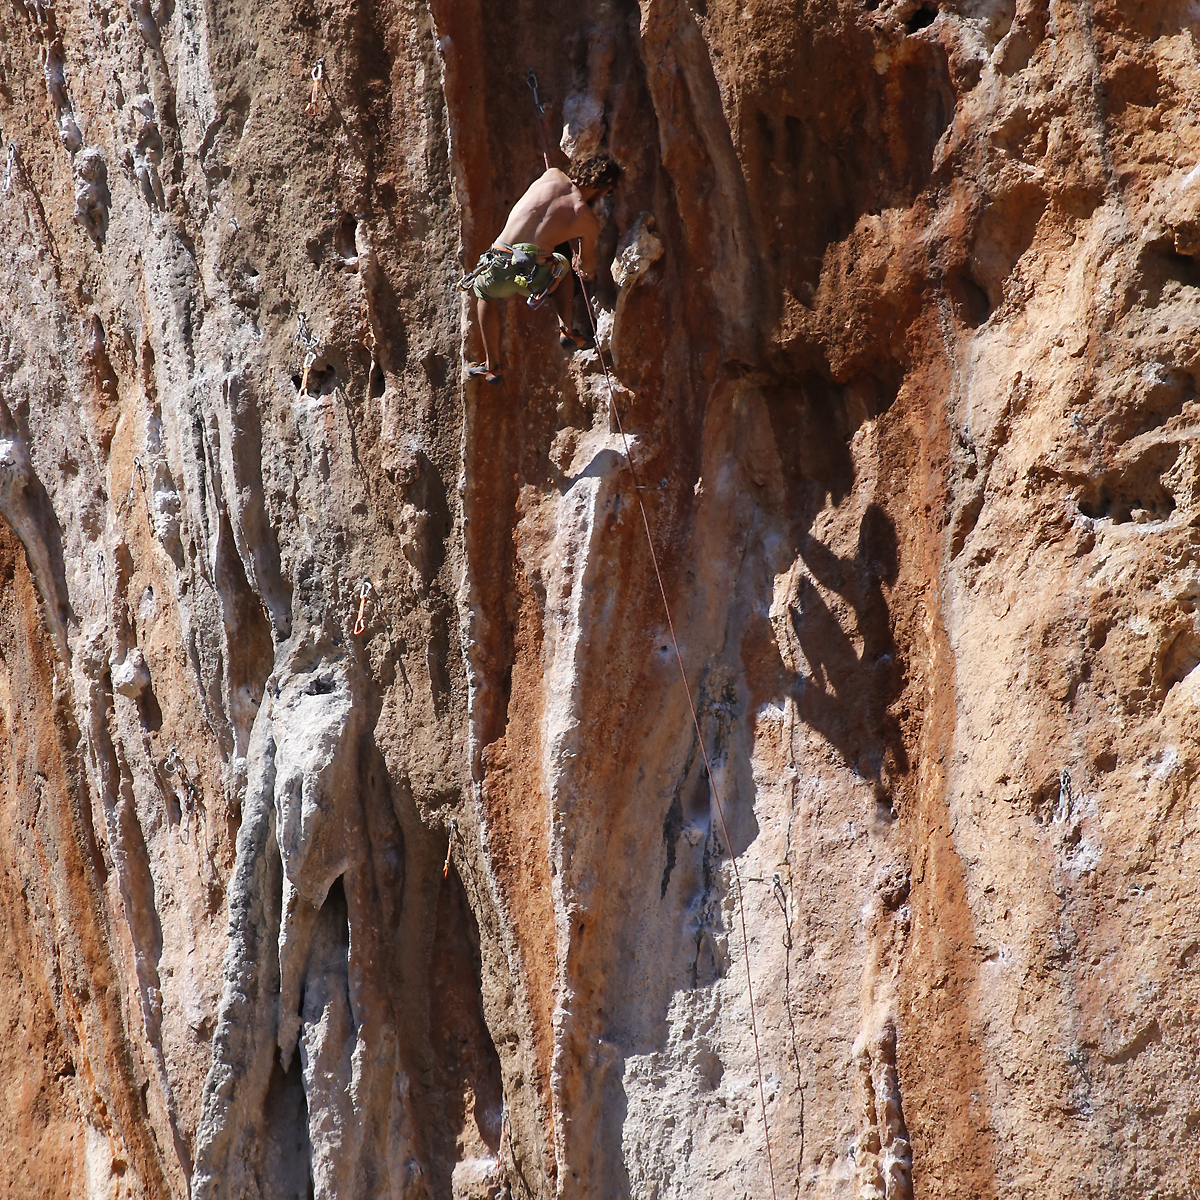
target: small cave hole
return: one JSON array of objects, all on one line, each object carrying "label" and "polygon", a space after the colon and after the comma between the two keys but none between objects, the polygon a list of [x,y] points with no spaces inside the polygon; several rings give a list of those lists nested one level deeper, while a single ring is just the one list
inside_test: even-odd
[{"label": "small cave hole", "polygon": [[1164,693],[1180,682],[1187,678],[1200,663],[1200,638],[1189,629],[1178,635],[1172,640],[1162,658],[1162,689]]},{"label": "small cave hole", "polygon": [[1151,448],[1137,460],[1119,469],[1110,471],[1088,483],[1077,501],[1080,514],[1092,519],[1110,519],[1116,524],[1145,524],[1168,519],[1176,509],[1176,498],[1163,481],[1163,477],[1177,461],[1180,447],[1177,443],[1164,442]]},{"label": "small cave hole", "polygon": [[152,690],[147,688],[139,696],[137,702],[140,720],[143,728],[149,732],[158,732],[163,726],[163,714],[160,706]]},{"label": "small cave hole", "polygon": [[683,826],[683,811],[681,799],[678,792],[674,797],[663,823],[663,840],[666,856],[666,862],[661,882],[660,899],[665,897],[677,857],[677,845]]},{"label": "small cave hole", "polygon": [[1111,519],[1114,524],[1138,523],[1143,524],[1168,519],[1176,506],[1174,497],[1160,484],[1145,495],[1131,496],[1119,487],[1101,485],[1089,496],[1081,497],[1078,503],[1079,512],[1091,519]]},{"label": "small cave hole", "polygon": [[[338,385],[338,375],[336,367],[332,365],[327,365],[323,369],[310,369],[307,382],[307,393],[310,397],[330,394]],[[303,376],[296,372],[291,378],[298,393],[300,392],[303,382]]]},{"label": "small cave hole", "polygon": [[986,323],[991,316],[992,308],[987,291],[969,275],[958,275],[948,281],[948,289],[956,315],[969,328],[975,329]]},{"label": "small cave hole", "polygon": [[355,235],[357,223],[352,215],[345,214],[340,221],[334,235],[334,248],[339,257],[348,265],[356,263],[358,258]]},{"label": "small cave hole", "polygon": [[908,34],[914,34],[932,25],[938,16],[938,10],[935,5],[927,3],[921,6],[904,25]]}]

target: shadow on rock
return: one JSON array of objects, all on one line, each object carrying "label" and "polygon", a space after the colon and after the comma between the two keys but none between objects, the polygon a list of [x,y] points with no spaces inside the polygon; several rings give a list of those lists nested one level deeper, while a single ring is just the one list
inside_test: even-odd
[{"label": "shadow on rock", "polygon": [[[903,671],[899,661],[883,585],[894,583],[898,570],[897,539],[893,520],[877,505],[871,503],[863,514],[855,556],[842,559],[808,532],[801,538],[800,559],[807,571],[801,575],[787,611],[791,630],[807,668],[796,671],[790,691],[802,719],[830,742],[861,777],[878,780],[908,771],[908,761],[897,719],[888,711],[903,687]],[[823,593],[833,593],[846,604],[853,616],[853,629],[846,630]]]}]

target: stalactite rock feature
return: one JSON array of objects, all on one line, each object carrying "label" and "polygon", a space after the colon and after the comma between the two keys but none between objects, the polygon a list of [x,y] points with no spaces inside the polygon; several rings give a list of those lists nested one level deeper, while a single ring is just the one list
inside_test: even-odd
[{"label": "stalactite rock feature", "polygon": [[[740,1198],[1185,1197],[1200,1191],[1196,804],[1200,761],[1200,367],[1191,333],[1200,315],[1200,59],[1192,0],[602,0],[589,6],[424,0],[389,5],[15,0],[0,9],[0,1165],[0,1195],[116,1200]],[[601,202],[596,277],[575,293],[574,328],[596,327],[596,349],[562,351],[551,307],[502,306],[499,387],[462,375],[481,350],[474,300],[455,290],[543,164],[543,150],[612,155],[624,176]]]}]

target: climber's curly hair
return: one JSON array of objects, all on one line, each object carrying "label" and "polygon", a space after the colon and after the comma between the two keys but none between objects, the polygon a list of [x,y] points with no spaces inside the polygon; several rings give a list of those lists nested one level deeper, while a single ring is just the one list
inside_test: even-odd
[{"label": "climber's curly hair", "polygon": [[603,189],[607,187],[615,187],[623,173],[620,166],[605,155],[594,155],[583,159],[573,160],[568,167],[566,173],[577,187]]}]

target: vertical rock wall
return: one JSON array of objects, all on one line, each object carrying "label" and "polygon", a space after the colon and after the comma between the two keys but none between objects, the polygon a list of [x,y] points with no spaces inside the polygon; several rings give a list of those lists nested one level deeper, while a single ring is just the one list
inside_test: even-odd
[{"label": "vertical rock wall", "polygon": [[[68,1197],[585,1197],[912,1196],[1189,1196],[1200,1186],[1197,1003],[1198,371],[1191,333],[1200,312],[1200,73],[1193,7],[1182,0],[605,0],[582,8],[485,0],[265,4],[8,2],[0,21],[0,690],[0,1193]],[[565,149],[610,152],[626,175],[605,209],[594,301],[628,445],[619,437],[597,354],[561,354],[548,312],[506,307],[502,388],[459,379],[479,337],[455,287],[541,164],[529,68]],[[644,504],[705,742],[701,753],[645,539]]]}]

